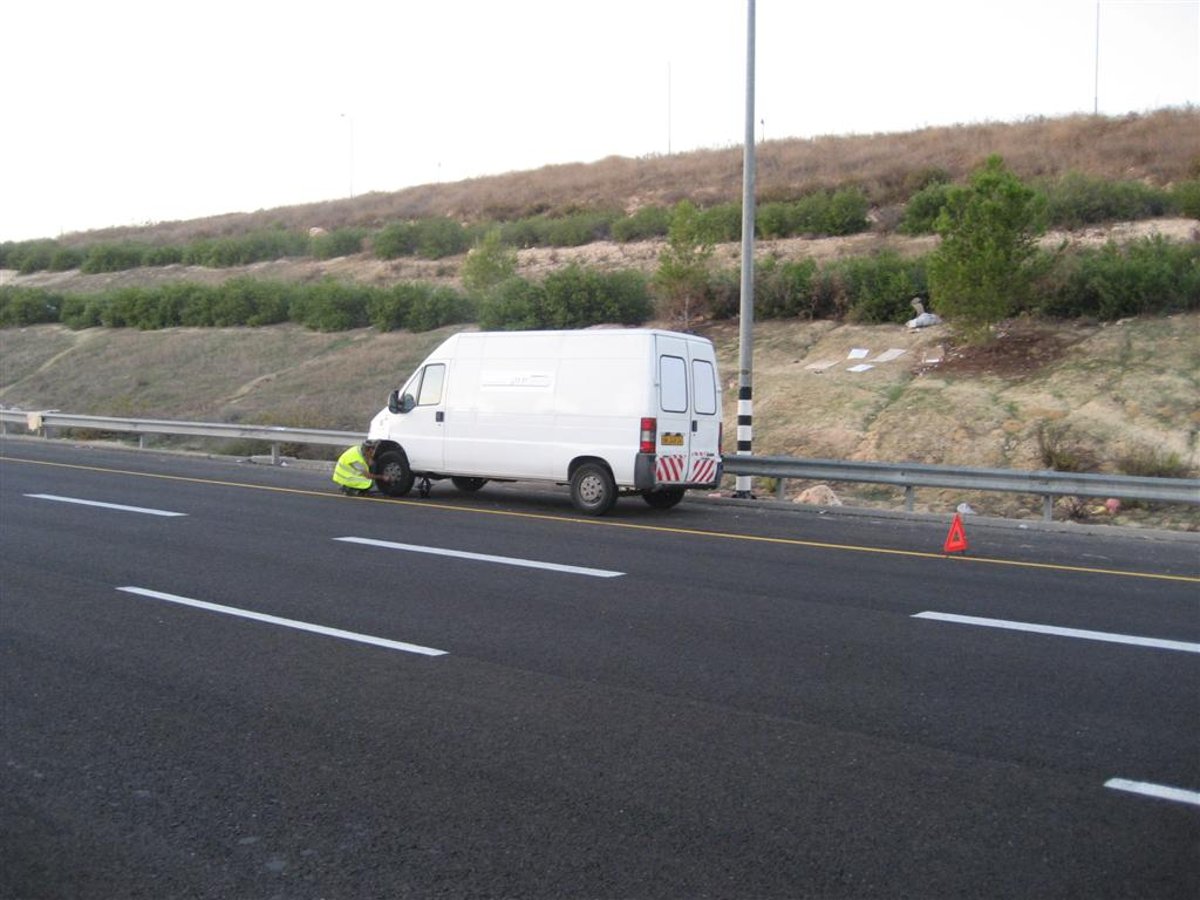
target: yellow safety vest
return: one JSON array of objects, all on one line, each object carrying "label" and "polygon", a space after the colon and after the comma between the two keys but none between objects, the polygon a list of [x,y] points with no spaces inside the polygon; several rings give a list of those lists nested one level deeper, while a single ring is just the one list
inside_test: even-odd
[{"label": "yellow safety vest", "polygon": [[364,476],[369,470],[359,444],[355,445],[343,452],[337,462],[331,479],[338,484],[356,490],[365,490],[371,488],[372,480]]}]

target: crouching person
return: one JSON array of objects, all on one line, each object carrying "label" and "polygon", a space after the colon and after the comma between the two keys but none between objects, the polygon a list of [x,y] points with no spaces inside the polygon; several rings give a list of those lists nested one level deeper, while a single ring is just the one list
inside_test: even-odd
[{"label": "crouching person", "polygon": [[340,456],[333,471],[332,480],[340,486],[342,493],[353,496],[368,494],[374,481],[385,482],[389,480],[386,476],[376,474],[371,470],[378,444],[374,441],[369,440],[346,449]]}]

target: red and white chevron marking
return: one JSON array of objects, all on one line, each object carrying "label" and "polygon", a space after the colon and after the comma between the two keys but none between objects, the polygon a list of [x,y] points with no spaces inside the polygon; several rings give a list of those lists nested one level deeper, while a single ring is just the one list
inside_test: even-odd
[{"label": "red and white chevron marking", "polygon": [[699,458],[694,461],[690,478],[691,482],[696,483],[710,483],[716,480],[717,460],[713,458]]},{"label": "red and white chevron marking", "polygon": [[657,457],[655,475],[656,481],[660,483],[679,482],[683,480],[686,467],[686,457],[679,455],[666,455]]},{"label": "red and white chevron marking", "polygon": [[705,484],[715,481],[718,461],[715,457],[698,457],[693,460],[690,474],[687,470],[687,458],[682,455],[663,455],[656,460],[655,478],[658,483],[676,483],[686,481],[690,483]]}]

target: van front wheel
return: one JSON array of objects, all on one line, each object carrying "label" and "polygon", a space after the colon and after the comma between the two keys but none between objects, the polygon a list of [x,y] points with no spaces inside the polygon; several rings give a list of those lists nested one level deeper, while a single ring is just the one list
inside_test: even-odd
[{"label": "van front wheel", "polygon": [[378,475],[385,476],[387,480],[379,480],[375,483],[381,492],[392,497],[402,497],[410,492],[415,481],[415,477],[409,466],[405,453],[395,450],[382,452],[376,461],[375,470]]},{"label": "van front wheel", "polygon": [[577,468],[571,478],[570,487],[572,504],[581,512],[595,516],[603,515],[611,509],[617,500],[617,490],[615,482],[607,467],[598,463],[584,463]]}]

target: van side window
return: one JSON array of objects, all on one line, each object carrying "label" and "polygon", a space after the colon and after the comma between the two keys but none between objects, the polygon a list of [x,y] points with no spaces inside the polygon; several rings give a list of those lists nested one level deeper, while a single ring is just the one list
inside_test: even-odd
[{"label": "van side window", "polygon": [[696,413],[702,415],[711,415],[717,413],[717,402],[715,372],[712,364],[705,360],[693,360],[694,405]]},{"label": "van side window", "polygon": [[423,375],[417,405],[422,406],[439,404],[442,398],[444,379],[446,368],[444,364],[432,364],[425,367]]},{"label": "van side window", "polygon": [[688,396],[686,370],[686,363],[681,357],[665,356],[660,356],[660,407],[665,412],[686,412],[688,408]]}]

